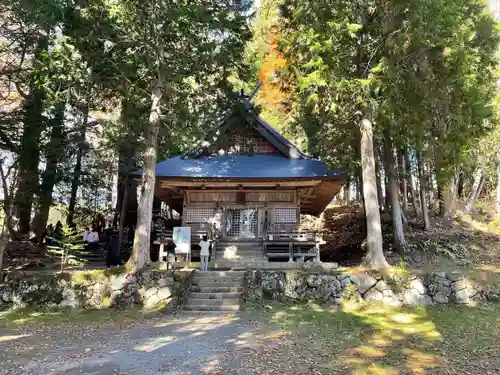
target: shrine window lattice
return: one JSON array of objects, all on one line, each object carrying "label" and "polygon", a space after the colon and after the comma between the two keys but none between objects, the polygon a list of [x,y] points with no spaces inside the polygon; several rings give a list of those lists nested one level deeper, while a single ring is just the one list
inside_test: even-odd
[{"label": "shrine window lattice", "polygon": [[232,137],[232,142],[231,142],[234,146],[236,152],[247,153],[247,152],[264,153],[276,153],[277,151],[275,147],[271,143],[264,139],[260,136],[256,134],[249,134],[247,135],[236,135]]},{"label": "shrine window lattice", "polygon": [[274,215],[274,228],[276,232],[291,231],[296,230],[298,221],[297,216],[297,208],[276,208]]},{"label": "shrine window lattice", "polygon": [[212,219],[214,215],[214,209],[206,208],[191,208],[186,210],[186,223],[189,224],[201,224],[209,222]]}]

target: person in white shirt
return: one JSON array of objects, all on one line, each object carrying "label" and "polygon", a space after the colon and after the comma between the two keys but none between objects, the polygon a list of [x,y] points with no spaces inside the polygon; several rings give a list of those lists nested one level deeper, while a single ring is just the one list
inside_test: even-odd
[{"label": "person in white shirt", "polygon": [[90,232],[88,227],[86,227],[83,234],[83,238],[84,242],[86,242],[87,244],[88,240],[88,236]]},{"label": "person in white shirt", "polygon": [[205,234],[199,244],[201,250],[200,251],[200,270],[203,271],[207,271],[208,269],[208,263],[210,252],[210,243],[208,240],[206,235]]},{"label": "person in white shirt", "polygon": [[94,250],[98,247],[97,246],[99,240],[99,236],[96,230],[94,229],[93,229],[88,233],[87,238],[87,243],[89,244],[89,248],[92,250]]}]

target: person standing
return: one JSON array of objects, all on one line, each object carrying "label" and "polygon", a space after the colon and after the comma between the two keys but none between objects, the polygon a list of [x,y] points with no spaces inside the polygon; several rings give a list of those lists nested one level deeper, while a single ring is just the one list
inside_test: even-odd
[{"label": "person standing", "polygon": [[135,227],[136,226],[132,225],[129,230],[128,235],[128,242],[132,244],[133,245],[135,233]]},{"label": "person standing", "polygon": [[117,267],[121,266],[122,263],[120,257],[120,250],[118,244],[119,241],[117,232],[113,232],[112,236],[107,244],[106,249],[107,250],[106,263],[107,268],[109,269],[113,266],[117,266]]},{"label": "person standing", "polygon": [[208,271],[208,263],[210,252],[210,243],[208,240],[206,235],[205,234],[199,244],[200,248],[200,270],[203,271]]},{"label": "person standing", "polygon": [[166,244],[167,252],[167,269],[175,269],[175,264],[176,256],[175,252],[176,246],[173,240],[169,238],[167,241],[167,246]]},{"label": "person standing", "polygon": [[62,239],[63,235],[63,227],[61,221],[57,221],[54,232],[54,236],[53,236],[56,241],[56,244],[59,245],[59,241]]},{"label": "person standing", "polygon": [[52,224],[49,224],[46,229],[45,234],[45,241],[46,245],[52,245],[53,241],[54,229]]}]

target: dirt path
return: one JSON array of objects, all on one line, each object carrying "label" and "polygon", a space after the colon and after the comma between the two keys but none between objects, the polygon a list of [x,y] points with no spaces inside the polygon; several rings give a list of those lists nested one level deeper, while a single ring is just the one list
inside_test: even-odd
[{"label": "dirt path", "polygon": [[19,375],[73,375],[80,374],[97,375],[126,374],[152,375],[211,374],[232,374],[239,373],[240,358],[259,345],[256,340],[257,332],[256,325],[249,322],[245,315],[231,316],[191,316],[175,317],[167,315],[159,315],[149,319],[124,324],[106,323],[97,328],[90,325],[72,325],[68,324],[33,328],[4,329],[0,331],[0,363],[6,364],[0,368],[0,374]]},{"label": "dirt path", "polygon": [[251,321],[244,312],[237,315],[188,315],[176,316],[160,314],[134,320],[122,321],[63,323],[64,324],[32,327],[26,325],[19,328],[0,329],[0,375],[8,375],[132,375],[202,375],[235,375],[268,375],[283,374],[292,375],[320,374],[319,370],[310,365],[309,356],[297,355],[282,331],[261,322]]}]

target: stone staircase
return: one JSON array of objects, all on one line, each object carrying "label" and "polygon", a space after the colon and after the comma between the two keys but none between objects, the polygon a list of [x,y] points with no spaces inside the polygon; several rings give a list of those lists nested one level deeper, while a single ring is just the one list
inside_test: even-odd
[{"label": "stone staircase", "polygon": [[224,312],[229,312],[240,311],[242,308],[242,301],[244,278],[244,271],[195,271],[193,278],[193,283],[183,308],[185,310],[199,312],[203,311]]},{"label": "stone staircase", "polygon": [[235,261],[251,263],[256,262],[267,262],[267,258],[264,256],[261,242],[256,242],[249,241],[247,242],[221,242],[217,243],[215,255],[215,261]]},{"label": "stone staircase", "polygon": [[78,256],[85,262],[85,266],[90,267],[103,267],[106,263],[105,257],[106,251],[106,244],[104,241],[100,241],[96,247],[92,248],[84,249],[83,253]]}]

